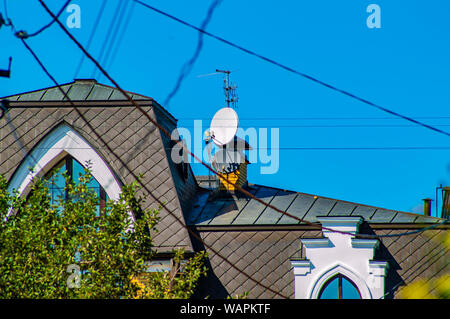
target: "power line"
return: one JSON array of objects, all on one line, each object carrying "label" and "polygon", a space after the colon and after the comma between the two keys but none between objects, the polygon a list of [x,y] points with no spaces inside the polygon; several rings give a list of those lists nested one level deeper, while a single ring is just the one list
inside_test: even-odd
[{"label": "power line", "polygon": [[[23,36],[24,38],[28,38],[33,37],[38,35],[51,26],[52,26],[55,21],[55,19],[54,19],[45,25],[35,32],[30,34],[26,34],[26,32]],[[56,20],[61,15],[64,10],[68,5],[71,1],[72,0],[67,0],[63,6],[61,8],[56,15]],[[6,6],[6,0],[5,1],[5,8]]]},{"label": "power line", "polygon": [[382,111],[403,119],[411,122],[439,133],[450,137],[450,133],[441,130],[412,118],[391,110],[347,91],[325,82],[305,73],[298,71],[293,68],[269,58],[237,44],[209,32],[161,10],[139,0],[132,0],[151,10],[167,17],[171,19],[208,36],[239,50],[285,70],[321,85],[332,90],[340,93]]},{"label": "power line", "polygon": [[[85,49],[81,44],[72,34],[71,35],[59,20],[56,20],[60,27],[66,34],[84,53],[112,83],[127,99],[130,102],[156,127],[171,140],[177,145],[178,145],[191,156],[214,174],[225,179],[225,176],[215,170],[210,166],[204,162],[183,145],[182,141],[173,140],[171,134],[146,112],[131,98],[129,94],[120,87],[117,83],[103,68]],[[309,225],[323,229],[332,232],[364,238],[377,238],[382,237],[381,235],[359,234],[355,234],[348,232],[340,231],[322,226],[317,224],[297,217],[270,204],[255,196],[235,183],[229,181],[229,183],[235,187],[239,191],[267,207],[268,207],[282,214]],[[52,17],[55,17],[42,0],[38,0]],[[177,218],[177,220],[189,230],[189,229],[182,221]],[[438,226],[437,222],[435,225],[429,226],[433,228]],[[442,223],[449,222],[445,218]],[[143,184],[143,187],[147,188]]]},{"label": "power line", "polygon": [[[271,120],[269,121],[278,120],[401,120],[396,117],[246,117],[240,117],[239,119],[240,121],[245,120]],[[178,117],[179,120],[212,120],[212,117]],[[420,117],[414,117],[417,119],[450,119],[450,116],[422,116]]]},{"label": "power line", "polygon": [[[317,124],[304,125],[296,124],[289,125],[285,124],[277,125],[273,123],[267,128],[377,128],[375,127],[384,128],[417,128],[417,125],[406,125],[384,124],[331,124],[327,125],[325,124],[321,125]],[[259,126],[251,125],[253,126],[244,126],[242,125],[238,127],[245,129],[246,128],[259,128]],[[440,124],[434,126],[438,127],[450,127],[450,124]],[[183,125],[182,127],[187,128],[191,127],[191,128],[196,126],[192,125]],[[225,125],[221,126],[220,124],[215,127],[229,127]]]},{"label": "power line", "polygon": [[[131,171],[125,163],[123,163],[124,165],[147,192],[158,202],[185,228],[196,238],[201,241],[204,245],[225,261],[229,263],[232,267],[251,280],[270,291],[282,297],[286,298],[285,296],[264,285],[247,274],[238,268],[224,257],[207,244],[196,234],[188,227],[156,197],[152,194],[144,184],[142,184],[135,174]],[[66,93],[48,71],[31,48],[27,45],[26,41],[22,38],[23,43],[33,56],[47,75],[52,80],[62,93],[70,102],[72,106],[79,114],[90,128],[94,132],[104,145],[110,149],[111,153],[115,154],[113,150],[106,144],[102,138],[92,127],[82,114],[68,97]],[[80,48],[88,58],[92,60],[108,79],[134,104],[136,108],[142,111],[140,108],[128,94],[120,88],[117,84],[95,60],[87,52],[77,40],[72,36],[70,34],[41,0],[39,0],[46,10],[53,16],[60,26],[66,33]],[[163,133],[167,134],[164,128],[163,128],[146,113],[142,112],[147,115],[149,120],[155,124]],[[255,197],[253,199],[260,201],[268,207],[272,205],[270,205]],[[272,208],[286,215],[291,215],[278,209],[272,206]],[[217,175],[221,175],[202,162],[206,166]],[[438,226],[434,225],[426,228],[430,229]],[[321,227],[318,225],[314,225],[322,229],[326,229],[325,227]],[[444,220],[440,223],[444,224],[448,220]],[[174,141],[178,144],[179,143],[182,145],[179,141]],[[191,155],[195,157],[196,156],[188,151]],[[339,232],[335,230],[330,231]]]},{"label": "power line", "polygon": [[[129,21],[125,20],[124,21],[124,16],[129,7],[130,3],[130,0],[120,0],[121,3],[124,3],[124,6],[121,8],[119,17],[117,18],[118,22],[115,26],[113,31],[109,31],[113,33],[113,37],[108,49],[106,50],[106,54],[103,61],[100,62],[106,67],[108,66],[108,63],[112,53],[113,53],[113,49],[118,42],[122,42],[118,32],[122,33],[123,27],[124,24],[128,24]],[[101,75],[100,73],[100,77],[101,79]]]},{"label": "power line", "polygon": [[131,20],[132,15],[134,12],[134,8],[136,4],[135,2],[131,2],[131,5],[129,10],[125,19],[125,23],[119,35],[119,39],[114,49],[112,49],[112,56],[110,61],[110,65],[112,66],[119,51],[125,35],[125,33],[128,28],[128,26],[132,19]]},{"label": "power line", "polygon": [[[142,183],[138,177],[126,164],[122,162],[122,165],[132,174],[134,178],[147,192],[151,196],[157,201],[160,206],[165,208],[167,212],[188,231],[191,235],[202,243],[206,247],[226,262],[233,268],[246,277],[257,284],[271,292],[283,298],[287,299],[289,298],[282,294],[263,284],[246,273],[230,262],[227,258],[223,256],[213,248],[202,240],[200,236],[193,231],[178,218],[175,213],[168,209],[166,205],[153,195],[146,185]],[[78,109],[58,83],[55,79],[49,72],[31,48],[24,39],[21,39],[23,43],[28,50],[32,55],[46,74],[55,84],[63,95],[72,105],[72,106],[83,119],[89,127],[108,149],[113,154],[120,160],[120,159],[97,132],[94,129],[89,122]],[[40,1],[45,7],[49,13],[51,13],[42,1]],[[60,22],[56,20],[58,23]]]},{"label": "power line", "polygon": [[[107,0],[103,0],[95,21],[94,25],[87,43],[87,49],[89,49],[95,35],[98,26],[100,21],[107,2]],[[80,61],[75,72],[74,78],[76,79],[83,63],[85,58],[85,57],[84,53],[83,55],[82,53]]]},{"label": "power line", "polygon": [[[203,47],[203,33],[198,33],[198,39],[197,46],[192,57],[182,66],[181,70],[176,83],[174,87],[167,97],[163,104],[167,107],[169,107],[171,99],[175,96],[181,86],[184,79],[188,76],[192,69],[195,63],[198,58]],[[209,23],[215,10],[222,1],[223,0],[214,0],[210,6],[204,19],[201,25],[201,29],[205,29]]]},{"label": "power line", "polygon": [[[124,1],[118,1],[113,17],[111,19],[108,29],[107,28],[108,31],[103,42],[102,46],[100,50],[99,58],[99,61],[102,61],[104,57],[105,51],[107,46],[109,46],[110,41],[111,37],[115,37],[116,36],[112,31],[115,21],[116,23],[116,18],[119,14],[121,10],[123,2]],[[94,78],[96,77],[98,70],[94,65],[91,77]]]},{"label": "power line", "polygon": [[[303,151],[307,150],[314,151],[328,151],[332,150],[339,151],[343,150],[348,151],[356,151],[365,150],[369,151],[374,150],[384,150],[388,151],[390,150],[394,151],[413,150],[450,150],[450,147],[443,146],[441,147],[429,147],[423,146],[425,147],[274,147],[254,148],[255,152],[257,150],[299,150]],[[37,149],[45,150],[52,149],[59,149],[53,147],[49,148],[39,147],[34,148]],[[76,147],[69,148],[61,148],[64,149],[88,149],[90,148]],[[146,149],[160,149],[162,147],[150,146]],[[14,149],[14,147],[8,146],[0,149]],[[172,147],[163,147],[167,150],[172,150]],[[116,149],[129,149],[122,147],[118,146]],[[196,150],[203,150],[203,148],[190,148]]]}]

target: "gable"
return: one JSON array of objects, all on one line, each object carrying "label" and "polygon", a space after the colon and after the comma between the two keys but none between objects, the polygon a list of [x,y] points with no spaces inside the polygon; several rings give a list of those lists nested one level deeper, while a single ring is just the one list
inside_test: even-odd
[{"label": "gable", "polygon": [[[119,181],[130,184],[138,174],[144,174],[142,181],[151,194],[141,190],[140,195],[148,195],[144,208],[158,209],[160,205],[155,199],[160,200],[178,218],[184,222],[184,210],[189,210],[196,183],[193,175],[186,181],[179,179],[176,169],[168,157],[167,142],[162,137],[158,129],[146,119],[144,115],[127,101],[123,100],[115,89],[92,81],[76,81],[63,86],[71,98],[78,99],[74,103],[93,129],[91,129],[72,106],[59,95],[56,87],[6,97],[9,102],[9,110],[0,121],[0,171],[9,181],[22,162],[46,135],[63,121],[81,135],[110,168]],[[169,251],[178,246],[193,251],[187,231],[164,208],[160,212],[161,219],[157,226],[158,232],[152,235],[156,247],[160,252]],[[132,93],[133,98],[138,98],[141,108],[165,128],[169,129],[176,126],[176,120],[165,110],[150,98]]]}]

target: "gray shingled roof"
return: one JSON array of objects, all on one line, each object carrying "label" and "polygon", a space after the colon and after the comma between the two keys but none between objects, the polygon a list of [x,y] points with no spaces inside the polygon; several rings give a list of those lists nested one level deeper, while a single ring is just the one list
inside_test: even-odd
[{"label": "gray shingled roof", "polygon": [[[0,119],[0,171],[9,181],[27,152],[32,150],[46,134],[63,122],[78,131],[110,166],[122,183],[130,183],[135,179],[128,169],[137,174],[144,173],[143,181],[152,194],[148,197],[144,208],[158,208],[159,204],[151,197],[154,196],[163,202],[180,221],[190,208],[198,186],[193,175],[190,171],[187,178],[181,175],[168,153],[171,149],[170,141],[131,104],[125,101],[125,97],[118,89],[98,83],[94,80],[74,80],[76,81],[61,85],[95,131],[90,128],[67,101],[56,86],[0,98],[10,100],[8,115]],[[154,244],[160,252],[169,251],[174,247],[181,247],[192,250],[188,232],[163,208],[159,215],[161,219],[157,226],[158,232],[153,235]],[[130,92],[132,98],[140,102],[141,108],[170,132],[176,127],[176,119],[151,98]],[[112,149],[113,153],[98,139],[96,133],[101,135],[106,144]]]},{"label": "gray shingled roof", "polygon": [[[258,198],[303,220],[310,222],[318,222],[317,216],[360,216],[370,223],[437,223],[443,219],[376,207],[329,198],[253,184],[248,186],[248,190]],[[209,190],[204,189],[197,194],[192,211],[187,221],[189,225],[206,226],[247,225],[285,225],[302,224],[297,220],[281,214],[251,198],[238,194],[223,194],[216,196]]]}]

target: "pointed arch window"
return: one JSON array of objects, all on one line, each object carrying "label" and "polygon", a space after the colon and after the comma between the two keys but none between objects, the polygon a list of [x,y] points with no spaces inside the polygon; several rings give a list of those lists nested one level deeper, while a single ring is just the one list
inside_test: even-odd
[{"label": "pointed arch window", "polygon": [[319,294],[319,299],[361,299],[361,295],[356,285],[349,279],[345,276],[341,274],[337,274],[328,280],[323,286]]},{"label": "pointed arch window", "polygon": [[[65,191],[66,181],[62,174],[67,174],[75,185],[78,184],[80,176],[84,174],[84,167],[75,159],[72,156],[68,155],[61,160],[46,174],[44,178],[49,181],[49,189],[51,200],[51,204],[57,204],[59,198],[68,199],[68,195]],[[108,196],[104,189],[96,179],[92,177],[87,186],[96,193],[99,199],[99,202],[96,208],[97,210],[97,215],[100,216],[104,210]]]},{"label": "pointed arch window", "polygon": [[[13,190],[17,190],[19,194],[27,196],[29,190],[32,183],[33,178],[49,172],[49,167],[53,167],[62,172],[66,170],[71,170],[72,178],[77,178],[79,171],[83,171],[81,163],[91,162],[91,172],[98,190],[100,199],[105,198],[109,198],[115,201],[119,199],[121,191],[120,183],[112,171],[107,164],[91,145],[75,130],[65,123],[62,123],[49,132],[33,149],[27,157],[22,162],[14,173],[8,185],[8,190],[11,195]],[[58,179],[53,190],[56,194],[59,188],[64,188],[64,179],[60,180]]]}]

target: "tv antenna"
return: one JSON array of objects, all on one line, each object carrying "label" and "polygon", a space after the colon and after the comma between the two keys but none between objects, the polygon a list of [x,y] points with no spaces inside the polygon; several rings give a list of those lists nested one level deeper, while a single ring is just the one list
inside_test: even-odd
[{"label": "tv antenna", "polygon": [[235,109],[237,107],[238,97],[236,93],[236,90],[237,86],[231,83],[230,82],[229,78],[231,71],[227,70],[222,70],[216,69],[217,74],[218,73],[222,73],[226,74],[226,77],[224,81],[224,88],[226,99],[226,107],[230,107],[230,102]]}]

